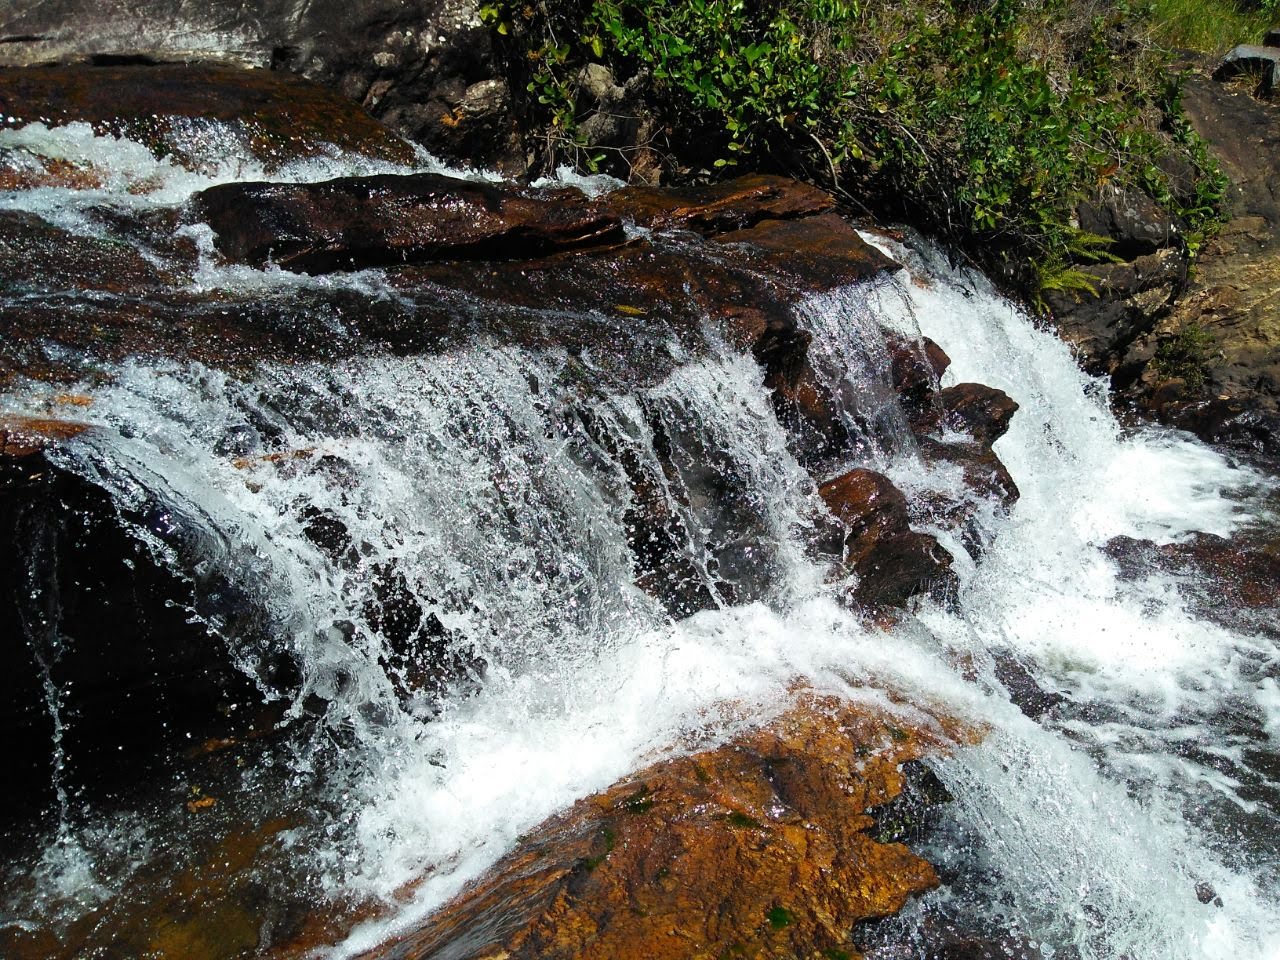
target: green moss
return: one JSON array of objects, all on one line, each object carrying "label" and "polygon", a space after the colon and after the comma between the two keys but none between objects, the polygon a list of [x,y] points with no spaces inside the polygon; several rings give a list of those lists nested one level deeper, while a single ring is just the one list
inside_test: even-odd
[{"label": "green moss", "polygon": [[642,786],[622,801],[621,806],[625,812],[633,814],[643,814],[650,810],[655,802],[648,787]]},{"label": "green moss", "polygon": [[759,829],[764,829],[764,825],[756,819],[738,811],[732,811],[724,817],[725,821],[734,827],[740,828]]},{"label": "green moss", "polygon": [[771,928],[775,930],[781,930],[791,925],[794,920],[793,914],[787,909],[781,906],[775,906],[767,912],[766,917]]}]

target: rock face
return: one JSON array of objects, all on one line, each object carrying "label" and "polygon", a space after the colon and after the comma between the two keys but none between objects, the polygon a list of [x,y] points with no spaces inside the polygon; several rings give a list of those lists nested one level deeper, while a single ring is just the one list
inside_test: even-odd
[{"label": "rock face", "polygon": [[247,5],[236,0],[166,0],[141,7],[126,0],[17,0],[0,13],[0,65],[22,66],[83,61],[183,63],[214,60],[233,65],[286,70],[318,82],[359,103],[394,130],[441,156],[472,163],[522,169],[525,161],[515,140],[509,93],[494,67],[489,31],[481,24],[474,0],[272,0]]},{"label": "rock face", "polygon": [[902,764],[945,746],[962,731],[925,717],[925,722],[879,717],[846,702],[803,694],[798,705],[764,728],[739,737],[720,748],[657,763],[544,823],[492,870],[417,930],[363,956],[363,960],[416,960],[429,957],[563,960],[588,956],[602,960],[723,956],[856,956],[852,935],[856,923],[894,913],[912,896],[938,883],[932,868],[902,845],[874,840],[871,811],[893,799],[903,788]]},{"label": "rock face", "polygon": [[[256,703],[261,696],[229,661],[220,641],[189,623],[192,588],[180,574],[161,564],[121,525],[118,509],[102,489],[62,469],[47,456],[47,449],[82,433],[86,426],[68,420],[0,417],[0,538],[9,560],[0,567],[0,602],[7,613],[2,648],[8,665],[0,680],[0,722],[10,742],[9,790],[0,799],[0,824],[50,803],[55,773],[72,793],[90,784],[98,796],[108,796],[146,771],[161,753],[228,729],[218,721],[230,703]],[[61,757],[50,755],[54,722],[62,728]],[[162,518],[139,516],[134,519],[163,532]],[[46,680],[60,692],[56,703],[48,699]]]},{"label": "rock face", "polygon": [[1230,180],[1230,221],[1200,255],[1192,285],[1166,319],[1133,347],[1134,362],[1146,361],[1131,391],[1156,416],[1208,439],[1275,453],[1280,432],[1280,201],[1280,175],[1272,159],[1280,148],[1280,108],[1230,87],[1193,75],[1186,80],[1183,103],[1194,128],[1204,137]]},{"label": "rock face", "polygon": [[[1085,369],[1110,376],[1117,394],[1164,421],[1193,431],[1205,439],[1275,454],[1280,433],[1280,224],[1280,177],[1273,159],[1280,147],[1280,108],[1241,89],[1191,71],[1183,76],[1183,105],[1189,120],[1229,178],[1229,222],[1200,252],[1191,278],[1177,225],[1154,206],[1121,194],[1105,195],[1080,209],[1080,225],[1115,240],[1113,251],[1127,261],[1082,268],[1097,280],[1098,295],[1057,293],[1047,298],[1060,334],[1077,348]],[[1214,75],[1222,80],[1264,61],[1270,66],[1276,50],[1267,48],[1239,48]]]}]

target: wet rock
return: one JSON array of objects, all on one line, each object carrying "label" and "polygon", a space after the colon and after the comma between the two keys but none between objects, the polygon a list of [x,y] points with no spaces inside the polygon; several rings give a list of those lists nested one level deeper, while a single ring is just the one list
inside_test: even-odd
[{"label": "wet rock", "polygon": [[358,103],[398,133],[425,146],[435,155],[478,165],[501,166],[514,174],[525,162],[510,109],[495,105],[493,90],[482,86],[503,76],[495,63],[490,31],[481,21],[474,0],[266,0],[249,6],[236,0],[211,0],[197,5],[181,0],[158,0],[142,8],[126,0],[54,0],[38,4],[24,4],[0,13],[0,64],[19,66],[74,61],[134,62],[133,70],[177,68],[163,65],[207,61],[261,68],[287,82],[290,71],[323,85],[350,102]]},{"label": "wet rock", "polygon": [[1120,563],[1123,571],[1132,578],[1151,566],[1171,572],[1194,572],[1212,582],[1212,591],[1223,605],[1253,609],[1280,607],[1280,555],[1211,534],[1199,532],[1184,541],[1161,545],[1128,537],[1115,537],[1106,544],[1106,552]]},{"label": "wet rock", "polygon": [[1276,618],[1280,608],[1280,559],[1271,545],[1235,541],[1198,532],[1186,541],[1161,545],[1128,537],[1116,537],[1106,543],[1104,550],[1118,565],[1123,579],[1140,581],[1154,574],[1173,581],[1185,603],[1204,619],[1244,633],[1257,633],[1280,639]]},{"label": "wet rock", "polygon": [[821,214],[799,220],[764,220],[750,228],[718,235],[716,241],[727,246],[737,246],[750,256],[749,264],[755,269],[774,272],[803,291],[814,292],[830,290],[899,269],[899,265],[862,240],[848,222],[835,214]]},{"label": "wet rock", "polygon": [[26,150],[0,149],[0,191],[20,191],[47,187],[82,190],[100,188],[105,178],[88,161],[76,162],[64,158],[40,157]]},{"label": "wet rock", "polygon": [[1098,188],[1094,196],[1083,202],[1076,208],[1080,230],[1112,240],[1107,252],[1125,261],[1155,253],[1159,249],[1183,246],[1183,228],[1172,216],[1143,192],[1124,188],[1112,182]]},{"label": "wet rock", "polygon": [[283,73],[204,64],[181,65],[113,66],[73,65],[27,69],[0,69],[0,100],[5,114],[22,124],[39,121],[54,126],[79,121],[89,123],[97,133],[128,137],[144,144],[157,155],[194,169],[235,154],[259,160],[270,170],[294,160],[329,154],[336,149],[379,160],[407,164],[416,156],[411,146],[378,123],[356,104],[323,86]]},{"label": "wet rock", "polygon": [[98,291],[115,294],[140,292],[148,288],[157,288],[172,280],[174,275],[156,267],[132,247],[121,241],[75,234],[52,224],[35,214],[13,210],[2,210],[0,214],[0,296],[58,293],[69,290]]},{"label": "wet rock", "polygon": [[818,492],[830,511],[845,527],[843,560],[846,567],[857,575],[858,581],[850,594],[856,603],[868,606],[899,606],[913,596],[923,593],[944,594],[954,581],[950,568],[952,559],[933,537],[911,530],[906,498],[885,476],[867,469],[856,469],[822,485]]},{"label": "wet rock", "polygon": [[687,507],[687,497],[681,497],[682,489],[671,461],[670,443],[660,423],[652,423],[657,448],[663,458],[659,469],[643,461],[635,449],[621,443],[598,423],[590,411],[582,410],[578,414],[589,434],[624,470],[631,495],[623,520],[627,533],[627,541],[634,560],[637,586],[659,600],[672,616],[680,618],[717,605],[698,562],[699,558],[693,533],[681,515],[681,507]]},{"label": "wet rock", "polygon": [[738,737],[724,747],[657,763],[540,825],[506,858],[418,929],[364,955],[365,960],[405,960],[438,956],[532,958],[688,958],[726,955],[839,955],[853,950],[849,937],[856,922],[896,912],[913,895],[937,883],[932,868],[901,845],[874,841],[869,810],[891,800],[903,787],[902,764],[940,747],[958,732],[935,724],[876,716],[847,703],[805,695],[797,706],[764,728]]},{"label": "wet rock", "polygon": [[925,412],[940,389],[939,380],[950,364],[950,359],[939,345],[925,336],[916,341],[890,335],[886,339],[890,359],[892,383],[910,418],[916,418]]},{"label": "wet rock", "polygon": [[[1046,960],[1046,956],[1035,942],[1014,932],[1000,929],[997,924],[970,919],[960,922],[943,917],[926,916],[911,933],[905,933],[896,921],[886,921],[886,925],[895,928],[887,931],[866,947],[865,960]],[[1078,955],[1070,948],[1052,954],[1074,958]]]},{"label": "wet rock", "polygon": [[941,389],[934,395],[932,405],[915,419],[913,425],[919,432],[931,432],[942,426],[969,434],[980,445],[989,447],[1007,431],[1011,419],[1019,404],[1001,390],[981,384],[964,383]]},{"label": "wet rock", "polygon": [[606,195],[601,201],[602,209],[642,227],[657,229],[683,228],[709,235],[748,228],[765,219],[778,220],[801,218],[828,211],[834,206],[833,197],[818,188],[784,177],[754,174],[700,188],[675,192],[642,186],[630,186]]},{"label": "wet rock", "polygon": [[87,425],[65,420],[12,415],[0,415],[0,458],[16,459],[33,456],[52,444],[72,438],[87,429]]},{"label": "wet rock", "polygon": [[1020,493],[1006,466],[990,448],[977,444],[958,442],[944,442],[931,437],[923,437],[918,440],[921,454],[929,462],[948,462],[961,467],[963,484],[981,500],[993,501],[1007,508],[1018,500]]},{"label": "wet rock", "polygon": [[288,270],[313,273],[431,260],[531,258],[555,250],[622,240],[622,228],[617,218],[599,213],[577,190],[535,192],[430,174],[342,178],[315,184],[230,183],[203,190],[192,199],[192,214],[215,229],[218,250],[233,261],[262,265],[269,260]]},{"label": "wet rock", "polygon": [[[164,516],[132,515],[113,502],[104,490],[63,469],[48,456],[47,448],[84,432],[83,424],[6,417],[0,431],[0,549],[9,560],[0,566],[0,598],[8,620],[0,647],[6,667],[0,682],[0,723],[9,734],[8,789],[0,800],[0,822],[50,803],[56,776],[72,795],[89,788],[100,798],[126,788],[173,752],[229,729],[225,711],[233,704],[257,703],[262,695],[232,666],[222,642],[191,620],[192,588],[182,575],[158,561],[125,524],[138,523],[164,535]],[[52,754],[55,724],[61,727],[62,756]],[[46,682],[59,692],[56,704],[47,699]]]},{"label": "wet rock", "polygon": [[995,656],[994,670],[996,678],[1009,694],[1010,701],[1027,717],[1038,721],[1068,699],[1064,695],[1047,691],[1042,688],[1026,665],[1010,653],[1000,653]]},{"label": "wet rock", "polygon": [[[271,802],[253,809],[234,769],[256,758],[255,744],[226,739],[203,744],[209,750],[189,765],[177,790],[164,790],[161,804],[150,796],[150,817],[184,839],[182,844],[167,844],[159,851],[132,851],[142,862],[128,868],[128,893],[83,906],[58,925],[6,923],[0,930],[0,952],[9,960],[80,960],[86,956],[145,957],[155,960],[220,960],[248,956],[278,960],[298,960],[335,941],[358,922],[380,915],[381,905],[370,901],[328,902],[317,876],[301,868],[294,846],[310,828],[307,796],[292,790],[286,778],[272,772],[258,775],[270,783]],[[25,880],[18,880],[6,891],[12,899],[48,896],[48,891],[20,890]]]}]

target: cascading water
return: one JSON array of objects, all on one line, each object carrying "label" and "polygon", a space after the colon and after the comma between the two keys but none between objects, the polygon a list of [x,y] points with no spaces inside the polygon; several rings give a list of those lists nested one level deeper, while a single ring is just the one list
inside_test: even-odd
[{"label": "cascading water", "polygon": [[[932,763],[952,796],[927,851],[954,879],[894,921],[872,956],[893,957],[930,916],[977,918],[1029,938],[1047,956],[1263,959],[1280,955],[1277,756],[1280,716],[1275,635],[1210,620],[1166,572],[1126,578],[1102,547],[1119,535],[1174,542],[1196,530],[1227,535],[1263,517],[1263,476],[1177,434],[1118,426],[1101,385],[1079,373],[1067,349],[970,274],[950,268],[932,251],[887,247],[910,270],[797,304],[818,376],[844,400],[846,428],[867,440],[848,463],[884,469],[913,501],[917,524],[929,527],[928,492],[967,498],[954,469],[922,460],[887,381],[882,327],[936,339],[954,359],[949,377],[1000,386],[1022,405],[997,449],[1023,494],[1011,511],[988,507],[976,514],[981,556],[939,525],[961,581],[954,603],[925,600],[898,626],[874,629],[836,602],[828,567],[808,549],[825,514],[813,481],[795,460],[752,358],[720,342],[698,357],[670,344],[673,372],[633,389],[602,387],[588,354],[477,341],[432,355],[260,364],[249,378],[194,363],[132,359],[84,389],[95,401],[76,415],[92,427],[51,454],[61,468],[109,492],[136,538],[191,585],[190,614],[279,710],[284,733],[244,775],[245,792],[269,808],[273,791],[315,796],[316,820],[286,833],[310,885],[329,896],[401,896],[392,917],[361,926],[331,955],[351,956],[433,911],[546,817],[658,756],[717,742],[781,712],[797,682],[849,698],[927,703],[989,728],[983,743]],[[38,928],[127,892],[149,851],[174,844],[168,820],[100,813],[80,794],[36,853],[13,859],[4,922]],[[35,128],[4,133],[16,147],[56,139],[118,172],[120,181],[86,199],[82,191],[36,190],[5,196],[4,205],[56,218],[69,229],[100,230],[78,214],[87,201],[171,205],[211,179],[168,170],[148,193],[135,185],[157,175],[128,143]],[[693,615],[673,620],[639,583],[635,478],[642,477],[678,535],[674,552]],[[346,284],[371,297],[394,296],[376,270],[328,280],[209,264],[207,244],[198,286]],[[1013,705],[998,678],[1013,658],[1057,706],[1033,720]],[[32,381],[0,398],[5,412],[41,413],[58,391]],[[333,175],[329,161],[290,177]],[[47,704],[61,725],[56,689]]]}]

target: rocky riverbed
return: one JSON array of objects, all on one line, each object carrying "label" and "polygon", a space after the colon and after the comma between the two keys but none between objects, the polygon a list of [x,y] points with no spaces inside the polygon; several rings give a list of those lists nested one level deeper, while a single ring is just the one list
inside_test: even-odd
[{"label": "rocky riverbed", "polygon": [[[531,184],[441,164],[420,150],[513,170],[521,162],[472,7],[275,4],[255,15],[216,6],[138,21],[115,9],[97,37],[55,28],[76,5],[19,5],[0,29],[0,263],[0,590],[9,611],[2,719],[12,747],[4,802],[3,952],[11,956],[303,957],[782,956],[1096,956],[1183,941],[1264,957],[1269,826],[1274,823],[1274,532],[1267,475],[1163,433],[1121,438],[1094,383],[1037,339],[1043,378],[998,353],[1032,328],[972,277],[957,278],[884,232],[859,233],[821,189],[763,174],[673,190],[570,175]],[[1101,191],[1080,222],[1112,237],[1124,262],[1095,268],[1100,295],[1052,301],[1057,329],[1125,400],[1226,445],[1273,453],[1267,182],[1238,150],[1239,213],[1191,272],[1179,225],[1139,198]],[[1048,920],[1017,898],[1038,888],[1006,854],[1032,823],[1056,836],[1043,877],[1073,876],[1071,848],[1124,851]],[[1272,106],[1206,78],[1187,81],[1192,119],[1227,158],[1234,123],[1270,128]],[[1153,632],[1199,649],[1207,674],[1164,663],[1166,715],[1127,672],[1128,644]],[[1127,505],[1104,459],[1147,456],[1174,479],[1162,495]],[[1105,798],[1042,825],[1019,790],[1068,805],[1081,783]],[[1097,608],[1125,626],[1116,662],[1086,644]],[[1200,910],[1228,909],[1233,942],[1201,931]],[[1182,807],[1208,809],[1208,839],[1185,840]],[[1174,878],[1119,905],[1135,870]],[[1177,856],[1165,864],[1141,840],[1145,816]],[[1088,488],[1103,476],[1116,485],[1117,520]],[[1238,861],[1218,853],[1231,829],[1250,836]],[[1069,839],[1064,822],[1121,824]],[[1205,328],[1213,350],[1174,356]],[[954,329],[966,300],[990,312]],[[986,366],[993,386],[958,378],[960,371]],[[1014,797],[1023,813],[982,829]],[[927,319],[949,334],[942,345],[921,333]],[[1218,745],[1197,753],[1189,729]]]}]

